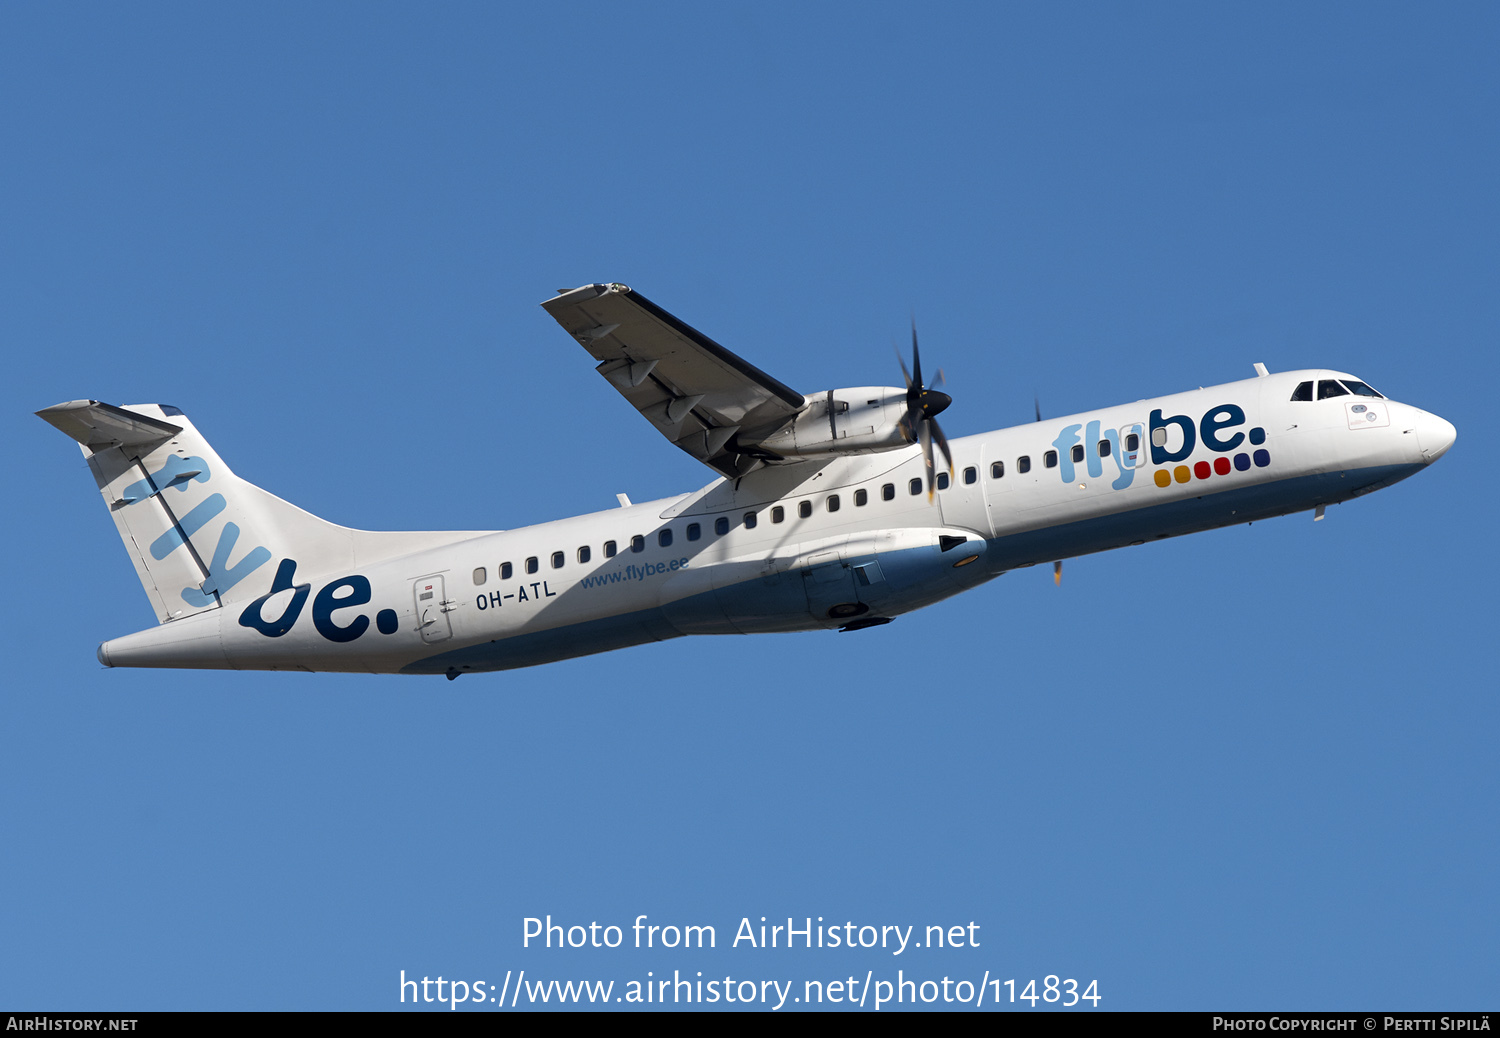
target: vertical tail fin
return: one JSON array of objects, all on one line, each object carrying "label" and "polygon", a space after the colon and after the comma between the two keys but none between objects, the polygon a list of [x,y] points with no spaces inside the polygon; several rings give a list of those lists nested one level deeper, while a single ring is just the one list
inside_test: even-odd
[{"label": "vertical tail fin", "polygon": [[359,532],[324,521],[234,475],[180,409],[156,404],[121,407],[90,400],[62,403],[36,413],[79,443],[118,531],[161,623],[267,593],[277,569],[273,559],[298,559],[307,573],[324,572],[475,536],[471,533],[416,534]]}]

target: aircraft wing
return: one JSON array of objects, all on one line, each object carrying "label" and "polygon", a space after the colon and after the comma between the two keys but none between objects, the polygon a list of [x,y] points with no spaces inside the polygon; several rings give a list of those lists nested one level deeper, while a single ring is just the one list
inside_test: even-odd
[{"label": "aircraft wing", "polygon": [[593,284],[562,292],[541,304],[598,362],[597,370],[670,441],[725,476],[735,477],[751,471],[767,453],[756,450],[758,443],[790,422],[806,406],[804,397],[622,284]]}]

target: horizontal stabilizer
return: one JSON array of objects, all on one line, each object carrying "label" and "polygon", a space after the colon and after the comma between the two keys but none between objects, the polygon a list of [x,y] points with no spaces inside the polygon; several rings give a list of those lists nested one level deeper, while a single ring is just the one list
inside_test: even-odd
[{"label": "horizontal stabilizer", "polygon": [[181,426],[102,402],[91,400],[78,400],[58,404],[36,412],[38,416],[92,451],[121,446],[140,446],[159,443],[181,432]]}]

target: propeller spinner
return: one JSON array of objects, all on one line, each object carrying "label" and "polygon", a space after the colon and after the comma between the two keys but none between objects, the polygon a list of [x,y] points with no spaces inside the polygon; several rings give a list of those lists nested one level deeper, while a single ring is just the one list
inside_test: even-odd
[{"label": "propeller spinner", "polygon": [[[929,501],[933,498],[935,486],[935,467],[932,446],[935,440],[945,459],[950,477],[953,472],[953,459],[946,439],[935,417],[951,405],[952,396],[923,384],[917,333],[913,320],[912,329],[913,359],[914,373],[908,372],[903,358],[897,353],[907,388],[907,410],[902,422],[903,432],[909,442],[920,442],[923,452]],[[941,370],[933,386],[942,382]]]}]

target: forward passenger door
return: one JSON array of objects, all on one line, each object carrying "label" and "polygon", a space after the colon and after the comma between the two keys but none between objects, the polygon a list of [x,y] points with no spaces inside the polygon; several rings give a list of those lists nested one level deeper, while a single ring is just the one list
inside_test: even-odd
[{"label": "forward passenger door", "polygon": [[986,538],[993,536],[993,528],[986,499],[985,480],[988,474],[985,452],[982,448],[966,458],[955,457],[955,469],[948,489],[937,492],[944,524],[972,530]]}]

